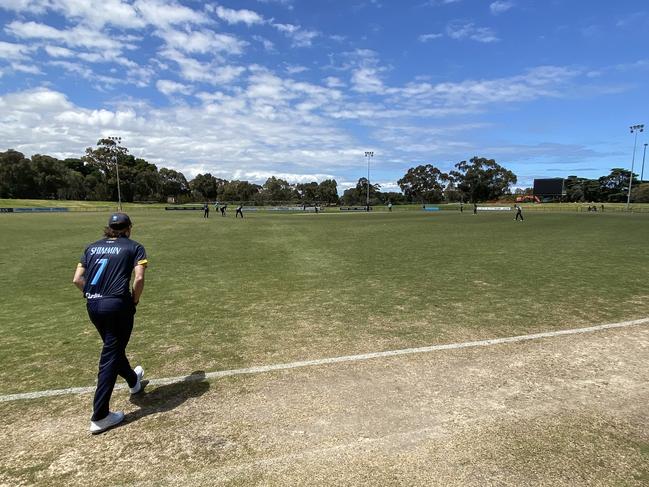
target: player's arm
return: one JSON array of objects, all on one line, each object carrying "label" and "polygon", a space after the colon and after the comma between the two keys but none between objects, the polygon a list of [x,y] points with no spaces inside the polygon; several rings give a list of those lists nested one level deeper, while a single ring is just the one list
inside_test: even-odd
[{"label": "player's arm", "polygon": [[73,283],[79,290],[83,292],[86,280],[85,277],[85,268],[82,264],[78,264],[73,278]]},{"label": "player's arm", "polygon": [[135,304],[138,304],[144,288],[145,279],[144,279],[146,267],[146,260],[144,263],[136,265],[134,269],[134,275],[132,295],[133,295],[133,300]]}]

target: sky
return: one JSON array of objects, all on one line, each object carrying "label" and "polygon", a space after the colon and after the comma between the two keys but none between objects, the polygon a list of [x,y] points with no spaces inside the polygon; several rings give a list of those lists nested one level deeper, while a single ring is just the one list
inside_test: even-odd
[{"label": "sky", "polygon": [[[417,164],[432,164],[447,172],[457,163],[475,156],[492,158],[518,175],[518,187],[531,186],[534,178],[575,175],[594,178],[607,174],[612,167],[631,167],[634,139],[628,126],[649,121],[649,52],[647,48],[649,5],[640,1],[614,0],[247,0],[212,2],[185,0],[0,0],[0,151],[15,149],[29,156],[40,153],[60,157],[79,157],[102,137],[119,136],[132,154],[158,165],[182,171],[188,178],[207,172],[225,179],[243,179],[262,184],[271,174],[294,183],[335,178],[341,191],[367,175],[385,191],[398,191],[397,180]],[[649,140],[646,132],[639,134],[635,173],[641,163],[643,144]]]}]

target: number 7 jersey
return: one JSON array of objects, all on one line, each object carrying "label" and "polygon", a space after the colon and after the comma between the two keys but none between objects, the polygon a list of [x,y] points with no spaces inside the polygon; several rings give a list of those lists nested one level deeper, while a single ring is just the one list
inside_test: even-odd
[{"label": "number 7 jersey", "polygon": [[113,297],[130,297],[130,280],[132,272],[135,266],[140,265],[146,266],[148,262],[144,247],[137,242],[125,237],[118,238],[105,238],[97,241],[87,246],[80,259],[79,266],[86,269],[85,275],[86,281],[83,292],[85,297],[90,300]]}]

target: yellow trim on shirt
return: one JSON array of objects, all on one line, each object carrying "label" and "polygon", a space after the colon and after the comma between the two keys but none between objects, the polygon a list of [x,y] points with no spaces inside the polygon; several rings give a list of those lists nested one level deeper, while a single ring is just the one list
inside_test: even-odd
[{"label": "yellow trim on shirt", "polygon": [[136,263],[139,265],[143,265],[141,266],[147,267],[148,265],[148,260],[146,259],[142,259],[144,260],[140,260]]}]

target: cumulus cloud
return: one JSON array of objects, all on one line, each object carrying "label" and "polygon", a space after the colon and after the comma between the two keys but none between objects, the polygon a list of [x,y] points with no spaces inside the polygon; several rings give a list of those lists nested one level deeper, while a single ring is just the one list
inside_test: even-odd
[{"label": "cumulus cloud", "polygon": [[514,5],[513,1],[502,0],[498,0],[490,3],[490,10],[492,14],[497,15],[505,12],[511,9]]},{"label": "cumulus cloud", "polygon": [[156,83],[156,88],[162,93],[168,96],[177,93],[187,95],[191,94],[193,90],[191,86],[185,85],[174,81],[168,80],[158,80]]},{"label": "cumulus cloud", "polygon": [[134,47],[131,45],[114,39],[94,29],[79,25],[69,29],[58,29],[45,24],[32,21],[27,22],[17,21],[13,21],[4,28],[6,32],[18,38],[25,39],[38,39],[52,41],[57,41],[65,44],[70,47],[80,47],[92,49],[110,50],[120,52],[124,49]]},{"label": "cumulus cloud", "polygon": [[211,22],[206,14],[177,3],[163,0],[138,0],[133,4],[143,19],[146,23],[159,28],[166,28],[180,24],[205,24]]},{"label": "cumulus cloud", "polygon": [[236,55],[242,53],[247,43],[238,39],[234,36],[227,34],[218,33],[211,30],[187,30],[166,29],[157,31],[156,35],[165,41],[166,47],[188,53],[212,53],[216,52]]},{"label": "cumulus cloud", "polygon": [[264,23],[264,20],[262,16],[255,12],[247,9],[235,10],[219,6],[209,6],[208,10],[212,11],[221,19],[230,24],[244,23],[249,26]]},{"label": "cumulus cloud", "polygon": [[75,51],[68,49],[63,47],[57,46],[46,45],[44,48],[47,53],[50,57],[60,58],[61,57],[73,57],[76,55]]},{"label": "cumulus cloud", "polygon": [[221,64],[215,61],[203,62],[188,56],[174,49],[166,49],[160,52],[162,57],[176,63],[180,69],[179,75],[186,80],[194,82],[203,82],[211,84],[219,84],[232,82],[234,80],[245,71],[244,67]]},{"label": "cumulus cloud", "polygon": [[8,60],[10,61],[23,60],[27,58],[28,54],[31,49],[27,46],[22,44],[11,43],[0,41],[0,59]]}]

